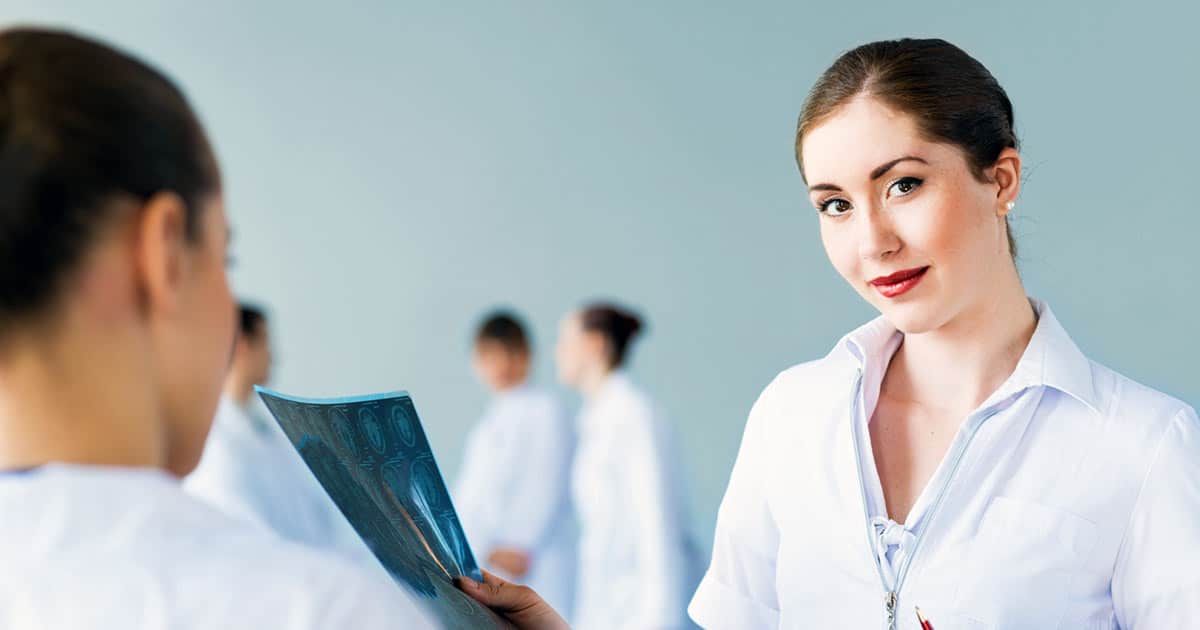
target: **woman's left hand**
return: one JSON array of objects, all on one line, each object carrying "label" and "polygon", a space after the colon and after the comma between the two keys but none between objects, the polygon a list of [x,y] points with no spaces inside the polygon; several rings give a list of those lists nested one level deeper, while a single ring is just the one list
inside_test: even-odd
[{"label": "woman's left hand", "polygon": [[519,630],[571,630],[564,619],[534,591],[529,587],[510,583],[484,570],[484,583],[479,583],[465,577],[458,578],[456,582],[460,589],[473,599],[488,607],[511,623]]}]

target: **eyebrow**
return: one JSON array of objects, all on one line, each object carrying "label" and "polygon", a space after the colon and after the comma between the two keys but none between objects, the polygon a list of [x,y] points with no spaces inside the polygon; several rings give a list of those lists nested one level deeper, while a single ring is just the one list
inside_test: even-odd
[{"label": "eyebrow", "polygon": [[[916,156],[906,155],[884,163],[872,170],[870,174],[870,180],[877,180],[888,172],[898,164],[907,161],[915,161],[924,164],[929,164],[926,160]],[[838,185],[827,183],[821,183],[809,186],[809,191],[840,191],[842,190]]]}]

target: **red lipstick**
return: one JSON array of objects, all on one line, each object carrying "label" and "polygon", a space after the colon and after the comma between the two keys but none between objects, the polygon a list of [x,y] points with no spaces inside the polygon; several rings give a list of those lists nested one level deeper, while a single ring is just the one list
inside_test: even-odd
[{"label": "red lipstick", "polygon": [[886,298],[895,298],[907,292],[916,286],[920,282],[929,266],[899,271],[886,276],[877,277],[869,282]]}]

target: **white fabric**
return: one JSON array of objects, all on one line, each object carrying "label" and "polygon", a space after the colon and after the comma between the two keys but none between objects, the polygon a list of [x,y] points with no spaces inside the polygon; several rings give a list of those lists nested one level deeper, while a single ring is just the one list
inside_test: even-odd
[{"label": "white fabric", "polygon": [[[569,476],[575,441],[573,426],[552,394],[529,387],[520,387],[497,395],[467,438],[463,467],[453,491],[453,500],[478,563],[485,566],[488,553],[499,546],[523,549],[531,555],[530,572],[517,581],[529,585],[557,610],[567,613],[571,610],[575,575],[576,533],[569,499]],[[493,567],[487,567],[500,575],[511,578]]]},{"label": "white fabric", "polygon": [[201,462],[184,481],[184,489],[231,516],[251,520],[274,531],[286,539],[317,547],[336,548],[368,566],[374,563],[367,549],[312,474],[279,426],[267,416],[265,410],[243,407],[224,397],[220,402]]},{"label": "white fabric", "polygon": [[1194,627],[1200,617],[1200,436],[1200,420],[1188,405],[1131,381],[1085,358],[1044,304],[1034,302],[1041,316],[1034,335],[1012,376],[966,422],[903,525],[887,519],[867,431],[887,363],[900,343],[900,334],[881,318],[850,334],[825,358],[784,371],[762,394],[750,414],[742,444],[719,514],[712,563],[689,609],[694,619],[706,628],[880,628],[885,622],[885,580],[893,585],[906,572],[897,594],[897,628],[918,630],[914,607],[918,605],[938,630],[1024,630],[1034,628],[1118,628],[1140,630]]},{"label": "white fabric", "polygon": [[7,630],[237,630],[281,629],[290,630],[435,628],[434,621],[395,584],[366,573],[339,556],[284,541],[260,528],[223,514],[182,491],[174,479],[156,470],[49,465],[29,473],[0,475],[0,628]]},{"label": "white fabric", "polygon": [[575,623],[576,630],[663,629],[692,627],[686,616],[687,600],[697,581],[700,563],[693,538],[688,534],[684,485],[671,428],[644,393],[634,386],[624,374],[613,374],[600,391],[582,410],[580,420],[580,442],[573,473],[573,495],[581,523],[581,555]]}]

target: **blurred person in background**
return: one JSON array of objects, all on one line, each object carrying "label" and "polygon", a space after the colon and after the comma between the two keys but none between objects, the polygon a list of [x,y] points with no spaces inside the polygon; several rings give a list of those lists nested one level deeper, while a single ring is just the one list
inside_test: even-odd
[{"label": "blurred person in background", "polygon": [[254,386],[268,384],[272,362],[270,327],[265,313],[254,305],[242,304],[238,306],[238,328],[233,355],[211,431],[199,466],[183,481],[186,490],[232,516],[248,519],[269,528],[288,540],[319,547],[342,548],[365,562],[373,562],[373,558],[312,474],[287,437],[254,395]]},{"label": "blurred person in background", "polygon": [[[183,491],[178,481],[198,464],[224,382],[236,325],[225,269],[229,235],[218,163],[201,125],[182,93],[164,75],[125,53],[77,35],[44,29],[18,28],[0,31],[0,515],[0,627],[10,630],[335,628],[432,628],[433,620],[404,591],[336,555],[293,544],[222,513]],[[562,628],[562,620],[528,590],[487,575],[485,583],[461,582],[466,593],[489,604],[521,628]]]},{"label": "blurred person in background", "polygon": [[579,442],[572,478],[572,494],[580,522],[580,570],[573,622],[579,630],[691,628],[685,610],[701,571],[699,551],[689,531],[684,481],[671,427],[650,397],[625,372],[631,345],[643,326],[639,318],[623,308],[608,304],[594,304],[563,318],[556,354],[559,379],[582,394],[584,402],[578,422]]},{"label": "blurred person in background", "polygon": [[531,341],[521,320],[511,312],[490,313],[480,325],[474,338],[473,369],[492,395],[484,415],[468,435],[463,466],[452,494],[467,535],[486,566],[504,577],[530,585],[559,611],[570,611],[575,577],[576,530],[569,499],[569,476],[575,440],[573,426],[553,394],[529,384],[532,355]]}]

